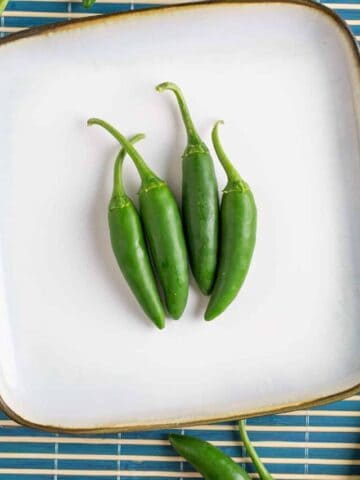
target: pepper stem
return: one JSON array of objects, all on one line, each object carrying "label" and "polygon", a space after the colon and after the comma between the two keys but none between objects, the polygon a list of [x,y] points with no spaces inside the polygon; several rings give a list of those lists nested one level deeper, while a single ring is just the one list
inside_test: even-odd
[{"label": "pepper stem", "polygon": [[[116,158],[114,166],[113,183],[113,196],[120,196],[125,194],[125,192],[122,177],[122,171],[123,163],[126,155],[126,151],[123,147],[118,154]],[[129,139],[129,143],[133,144],[145,138],[145,134],[141,133],[135,135]]]},{"label": "pepper stem", "polygon": [[146,183],[154,179],[158,178],[155,174],[147,165],[140,154],[126,138],[126,137],[122,134],[106,121],[96,118],[90,118],[87,122],[88,126],[94,125],[98,125],[102,127],[110,133],[115,138],[116,138],[123,147],[126,152],[132,159],[138,171],[140,176],[143,183]]},{"label": "pepper stem", "polygon": [[228,182],[236,182],[245,183],[233,165],[224,151],[221,143],[219,137],[218,129],[219,125],[223,124],[223,121],[217,121],[214,126],[212,132],[212,139],[215,150],[220,162],[222,165],[228,178]]},{"label": "pepper stem", "polygon": [[238,426],[239,424],[239,431],[241,439],[248,453],[252,460],[261,480],[273,480],[273,478],[260,459],[255,449],[251,443],[246,430],[246,424],[245,420],[240,420]]},{"label": "pepper stem", "polygon": [[158,92],[166,90],[171,90],[175,95],[178,102],[183,120],[186,130],[189,144],[193,144],[202,143],[202,142],[196,130],[194,125],[189,111],[184,97],[180,88],[176,84],[169,82],[164,82],[155,87]]}]

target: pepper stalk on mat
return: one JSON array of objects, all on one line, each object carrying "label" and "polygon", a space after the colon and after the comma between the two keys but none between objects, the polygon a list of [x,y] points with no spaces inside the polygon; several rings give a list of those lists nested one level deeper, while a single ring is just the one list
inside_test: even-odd
[{"label": "pepper stalk on mat", "polygon": [[140,212],[155,267],[164,293],[166,305],[171,317],[178,319],[184,311],[187,301],[189,286],[189,277],[186,248],[179,208],[173,195],[166,183],[153,172],[144,161],[140,154],[124,136],[107,122],[96,118],[88,119],[88,125],[97,125],[101,126],[117,139],[132,159],[137,169],[141,179],[141,184],[139,192]]},{"label": "pepper stalk on mat", "polygon": [[[250,480],[248,473],[218,448],[207,442],[191,436],[186,435],[170,434],[169,440],[174,449],[183,457],[202,475],[205,480]],[[245,421],[239,421],[239,431],[241,438],[248,453],[252,460],[261,480],[274,480],[261,461],[250,441],[245,428]]]},{"label": "pepper stalk on mat", "polygon": [[[108,209],[108,221],[112,248],[118,264],[133,293],[147,315],[160,330],[165,327],[165,313],[160,298],[147,249],[140,217],[133,203],[125,192],[122,177],[122,167],[126,152],[123,148],[117,156],[114,167],[113,184],[113,190]],[[137,134],[129,140],[132,144],[144,138],[144,134]]]},{"label": "pepper stalk on mat", "polygon": [[206,320],[212,320],[223,312],[235,298],[244,282],[249,269],[256,241],[257,213],[255,201],[249,186],[240,176],[226,155],[221,145],[218,133],[218,127],[222,122],[217,122],[214,127],[212,133],[213,144],[217,155],[227,175],[228,181],[223,193],[220,211],[220,246],[218,266],[214,286],[207,309],[204,316]]},{"label": "pepper stalk on mat", "polygon": [[218,188],[213,162],[208,148],[202,141],[195,128],[182,92],[178,86],[169,82],[165,82],[156,87],[157,91],[171,90],[177,99],[187,134],[187,145],[182,156],[182,211],[186,238],[189,251],[189,258],[194,277],[201,291],[207,295],[211,292],[214,282],[217,263],[218,245],[218,223],[219,211]]},{"label": "pepper stalk on mat", "polygon": [[246,420],[241,420],[238,425],[239,427],[239,431],[241,439],[245,447],[247,452],[252,460],[255,468],[258,473],[261,480],[273,480],[273,478],[260,459],[248,436],[246,429]]}]

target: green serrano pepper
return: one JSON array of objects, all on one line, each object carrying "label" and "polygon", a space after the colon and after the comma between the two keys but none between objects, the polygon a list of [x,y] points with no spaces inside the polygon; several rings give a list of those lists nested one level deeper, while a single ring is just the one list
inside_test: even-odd
[{"label": "green serrano pepper", "polygon": [[255,449],[251,443],[245,428],[246,423],[244,419],[239,422],[239,431],[241,439],[258,473],[261,480],[273,480],[273,478],[265,466],[260,459]]},{"label": "green serrano pepper", "polygon": [[172,193],[166,183],[162,180],[149,168],[133,145],[119,132],[106,122],[99,119],[93,118],[88,120],[89,125],[97,124],[104,128],[117,139],[132,159],[141,177],[141,186],[139,191],[140,211],[141,216],[155,266],[164,293],[166,305],[170,315],[176,319],[180,317],[186,305],[189,286],[189,279],[186,248],[179,209]]},{"label": "green serrano pepper", "polygon": [[223,193],[220,215],[221,223],[220,255],[218,268],[214,288],[205,315],[205,320],[211,320],[221,314],[236,297],[246,277],[251,262],[256,240],[257,211],[253,195],[248,185],[240,176],[226,155],[219,140],[218,127],[223,122],[216,122],[212,132],[212,140],[218,157],[227,175],[228,181]]},{"label": "green serrano pepper", "polygon": [[170,434],[169,439],[171,444],[178,453],[182,456],[203,476],[205,480],[250,480],[249,476],[244,469],[239,466],[229,457],[220,450],[209,443],[191,436],[184,435]]},{"label": "green serrano pepper", "polygon": [[0,0],[0,15],[2,14],[5,9],[7,5],[9,0]]},{"label": "green serrano pepper", "polygon": [[196,281],[201,291],[205,294],[209,294],[213,286],[216,269],[218,249],[218,233],[219,203],[217,182],[213,162],[207,146],[203,143],[196,131],[183,95],[178,86],[168,81],[155,87],[159,91],[170,90],[174,92],[179,105],[188,138],[186,147],[182,157],[182,209],[185,233],[188,247],[191,267]]},{"label": "green serrano pepper", "polygon": [[91,8],[92,7],[96,0],[83,0],[82,3],[83,7],[87,8]]},{"label": "green serrano pepper", "polygon": [[[122,149],[116,159],[114,167],[113,184],[113,190],[108,209],[108,221],[112,248],[118,264],[133,293],[142,307],[144,311],[157,327],[161,329],[165,327],[165,315],[156,284],[145,242],[141,221],[138,213],[131,199],[126,195],[122,180],[122,167],[126,151]],[[131,138],[129,142],[134,143],[145,137],[142,133]]]}]

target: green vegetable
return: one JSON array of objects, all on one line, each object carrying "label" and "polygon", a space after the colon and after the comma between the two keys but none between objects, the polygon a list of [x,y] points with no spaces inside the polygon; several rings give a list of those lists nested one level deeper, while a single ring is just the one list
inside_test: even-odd
[{"label": "green vegetable", "polygon": [[[122,166],[126,153],[123,148],[118,155],[115,162],[114,171],[113,191],[108,210],[108,220],[112,247],[119,266],[132,291],[145,312],[158,328],[162,329],[165,325],[165,313],[160,299],[145,242],[141,221],[138,213],[131,199],[126,195],[121,177],[122,173]],[[129,142],[134,143],[145,137],[142,133],[131,138]]]},{"label": "green vegetable", "polygon": [[199,287],[204,294],[209,294],[213,286],[216,271],[218,247],[218,226],[219,210],[218,189],[213,162],[207,147],[202,141],[196,131],[182,93],[178,86],[168,81],[155,87],[159,91],[170,90],[174,92],[178,102],[187,133],[188,142],[182,157],[182,207],[185,233],[189,252],[190,262],[195,279]]},{"label": "green vegetable", "polygon": [[96,124],[102,126],[120,142],[133,161],[140,175],[142,183],[139,191],[140,213],[144,225],[145,233],[149,243],[152,256],[164,293],[166,305],[170,315],[176,319],[180,317],[186,305],[189,286],[189,279],[186,248],[179,210],[174,197],[166,183],[155,175],[153,171],[148,167],[139,153],[123,135],[106,122],[99,119],[93,118],[88,121],[88,125]]},{"label": "green vegetable", "polygon": [[273,480],[273,478],[260,459],[255,449],[251,443],[245,428],[246,424],[245,420],[241,420],[239,423],[239,431],[241,439],[249,455],[252,460],[261,480]]},{"label": "green vegetable", "polygon": [[5,9],[7,5],[9,0],[0,0],[0,15],[2,14]]},{"label": "green vegetable", "polygon": [[191,436],[184,435],[170,434],[169,439],[171,444],[178,453],[182,456],[203,476],[205,480],[250,480],[249,476],[244,469],[239,466],[229,457],[220,450],[209,443]]},{"label": "green vegetable", "polygon": [[220,216],[221,226],[220,252],[218,269],[214,287],[205,315],[205,320],[211,320],[221,314],[236,297],[246,277],[251,262],[256,240],[257,211],[253,195],[248,185],[240,176],[226,155],[221,145],[218,134],[218,127],[221,122],[216,122],[212,132],[212,139],[218,157],[228,177],[228,181],[223,193]]},{"label": "green vegetable", "polygon": [[83,0],[82,3],[83,7],[87,8],[91,8],[96,1],[97,0]]}]

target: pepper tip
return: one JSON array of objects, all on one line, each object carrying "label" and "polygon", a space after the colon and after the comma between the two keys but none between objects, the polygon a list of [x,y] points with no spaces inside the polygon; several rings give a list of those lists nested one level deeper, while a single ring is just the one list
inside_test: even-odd
[{"label": "pepper tip", "polygon": [[211,321],[218,316],[218,313],[210,310],[206,310],[206,311],[204,315],[204,320],[207,321]]},{"label": "pepper tip", "polygon": [[168,438],[170,443],[174,446],[178,440],[183,440],[183,435],[172,433],[170,433]]}]

